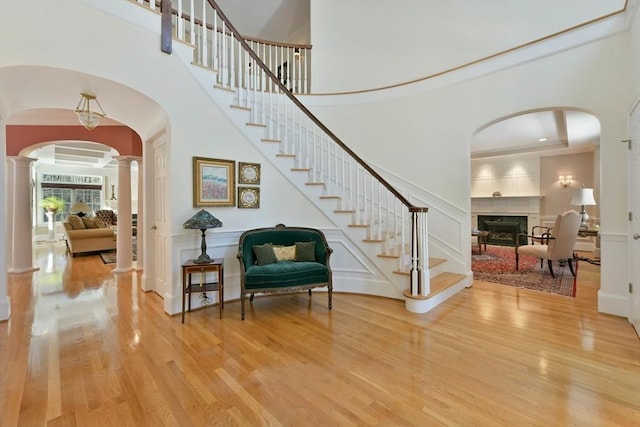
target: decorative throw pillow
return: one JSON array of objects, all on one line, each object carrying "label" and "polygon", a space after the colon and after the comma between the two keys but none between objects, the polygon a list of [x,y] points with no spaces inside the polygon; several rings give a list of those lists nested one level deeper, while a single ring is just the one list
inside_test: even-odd
[{"label": "decorative throw pillow", "polygon": [[82,217],[81,219],[84,224],[85,228],[90,229],[95,229],[99,227],[96,224],[95,217]]},{"label": "decorative throw pillow", "polygon": [[97,217],[94,218],[97,228],[106,228],[106,225],[101,218]]},{"label": "decorative throw pillow", "polygon": [[81,218],[76,215],[70,215],[67,219],[68,222],[72,227],[75,230],[85,229],[86,228]]},{"label": "decorative throw pillow", "polygon": [[295,261],[300,262],[315,262],[315,241],[310,241],[308,242],[295,242],[296,249],[295,256]]},{"label": "decorative throw pillow", "polygon": [[273,250],[275,254],[277,261],[295,261],[296,255],[296,248],[295,244],[290,246],[273,246]]},{"label": "decorative throw pillow", "polygon": [[273,263],[277,261],[274,251],[273,245],[270,243],[266,243],[262,245],[254,245],[253,249],[258,265],[267,265]]}]

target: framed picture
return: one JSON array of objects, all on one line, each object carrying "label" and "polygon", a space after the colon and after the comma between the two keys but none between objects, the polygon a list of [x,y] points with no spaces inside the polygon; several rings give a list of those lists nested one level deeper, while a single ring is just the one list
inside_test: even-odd
[{"label": "framed picture", "polygon": [[194,207],[220,206],[235,206],[235,161],[231,160],[216,159],[200,157],[193,157],[193,203]]},{"label": "framed picture", "polygon": [[238,184],[245,184],[256,185],[260,184],[260,164],[252,163],[238,162]]},{"label": "framed picture", "polygon": [[256,209],[259,208],[260,202],[260,189],[256,187],[238,187],[238,208]]}]

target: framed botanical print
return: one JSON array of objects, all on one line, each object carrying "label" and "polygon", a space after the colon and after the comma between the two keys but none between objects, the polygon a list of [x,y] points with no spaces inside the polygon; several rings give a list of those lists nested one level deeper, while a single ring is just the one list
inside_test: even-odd
[{"label": "framed botanical print", "polygon": [[200,157],[193,157],[193,207],[230,206],[235,206],[235,161],[231,160],[216,159]]},{"label": "framed botanical print", "polygon": [[256,209],[260,207],[260,189],[256,187],[238,187],[238,208]]},{"label": "framed botanical print", "polygon": [[256,185],[260,184],[260,164],[252,163],[238,162],[238,184],[245,184]]}]

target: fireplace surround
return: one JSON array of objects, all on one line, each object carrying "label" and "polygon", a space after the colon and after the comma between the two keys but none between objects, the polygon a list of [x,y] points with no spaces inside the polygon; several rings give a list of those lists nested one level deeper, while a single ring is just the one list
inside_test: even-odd
[{"label": "fireplace surround", "polygon": [[[518,233],[527,234],[528,225],[526,215],[478,215],[477,221],[479,230],[489,232],[486,242],[492,244],[506,246],[516,246],[516,241]],[[526,236],[520,236],[520,245],[527,245],[527,240]]]}]

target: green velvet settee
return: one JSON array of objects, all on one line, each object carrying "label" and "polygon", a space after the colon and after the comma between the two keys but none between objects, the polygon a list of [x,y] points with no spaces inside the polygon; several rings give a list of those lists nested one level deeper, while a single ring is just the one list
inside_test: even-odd
[{"label": "green velvet settee", "polygon": [[247,230],[240,237],[237,257],[240,264],[242,321],[245,317],[245,300],[248,293],[252,302],[256,293],[291,293],[307,290],[311,296],[311,288],[327,286],[328,290],[328,308],[332,309],[332,275],[329,260],[332,250],[328,245],[325,236],[320,230],[301,227],[287,227],[280,224],[274,227]]}]

